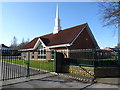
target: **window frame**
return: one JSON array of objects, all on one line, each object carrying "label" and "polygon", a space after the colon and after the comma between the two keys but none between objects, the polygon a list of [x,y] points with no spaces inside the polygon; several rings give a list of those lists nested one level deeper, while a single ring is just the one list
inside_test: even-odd
[{"label": "window frame", "polygon": [[[46,60],[46,49],[44,48],[42,48],[38,50],[37,60],[38,59]],[[44,58],[43,59],[43,57],[44,57]]]}]

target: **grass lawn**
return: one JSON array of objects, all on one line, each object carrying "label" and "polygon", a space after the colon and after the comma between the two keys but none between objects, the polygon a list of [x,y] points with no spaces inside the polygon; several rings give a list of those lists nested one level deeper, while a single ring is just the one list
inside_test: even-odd
[{"label": "grass lawn", "polygon": [[[52,60],[51,62],[45,61],[40,61],[30,60],[30,67],[44,70],[50,71],[54,71],[54,62]],[[28,60],[20,60],[16,59],[13,59],[9,60],[3,60],[6,62],[17,64],[27,66],[27,64],[26,64]]]}]

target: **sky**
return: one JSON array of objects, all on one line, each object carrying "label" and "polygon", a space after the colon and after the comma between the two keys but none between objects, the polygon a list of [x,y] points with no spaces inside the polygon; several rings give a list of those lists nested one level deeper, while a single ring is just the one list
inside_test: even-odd
[{"label": "sky", "polygon": [[[17,38],[18,43],[21,43],[23,38],[26,40],[29,38],[29,40],[32,40],[33,38],[53,32],[55,16],[56,11],[56,7],[57,3],[55,2],[2,2],[2,8],[0,6],[0,8],[2,11],[2,16],[0,16],[2,20],[2,22],[0,25],[2,25],[0,28],[0,43],[2,43],[8,46],[12,45],[11,44],[11,42],[14,36]],[[117,45],[118,41],[117,29],[108,27],[103,27],[103,22],[100,20],[101,16],[99,11],[98,2],[59,2],[59,13],[60,21],[62,29],[64,29],[72,27],[78,25],[83,24],[87,22],[98,44],[101,48],[108,47],[113,47]]]}]

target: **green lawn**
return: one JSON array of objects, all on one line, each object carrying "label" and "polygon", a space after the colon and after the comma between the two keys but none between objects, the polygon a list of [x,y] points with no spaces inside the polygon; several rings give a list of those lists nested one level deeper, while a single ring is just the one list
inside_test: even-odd
[{"label": "green lawn", "polygon": [[[51,62],[45,61],[40,61],[30,60],[30,67],[44,70],[50,71],[54,71],[54,62],[52,60]],[[27,64],[26,64],[28,60],[23,60],[14,59],[10,60],[5,60],[5,62],[7,62],[21,65],[27,66]]]}]

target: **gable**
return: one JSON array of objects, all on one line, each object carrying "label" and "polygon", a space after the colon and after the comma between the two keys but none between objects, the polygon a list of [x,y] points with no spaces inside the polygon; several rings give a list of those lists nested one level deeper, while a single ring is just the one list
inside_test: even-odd
[{"label": "gable", "polygon": [[44,47],[41,42],[36,46],[35,50],[36,48],[36,50],[43,49]]},{"label": "gable", "polygon": [[94,41],[91,37],[90,33],[88,32],[88,28],[86,27],[80,34],[69,48],[69,49],[73,50],[71,49],[94,49],[98,48],[98,45],[93,43],[96,43],[96,41]]},{"label": "gable", "polygon": [[89,34],[92,41],[96,47],[97,49],[101,49],[100,48],[93,34],[92,33],[92,32],[89,26],[87,26],[87,29],[86,29],[88,33]]},{"label": "gable", "polygon": [[39,49],[47,46],[45,46],[45,45],[40,38],[35,38],[27,44],[20,49],[23,50],[32,50]]},{"label": "gable", "polygon": [[46,47],[45,45],[39,37],[33,49],[35,50],[36,49],[40,49]]}]

